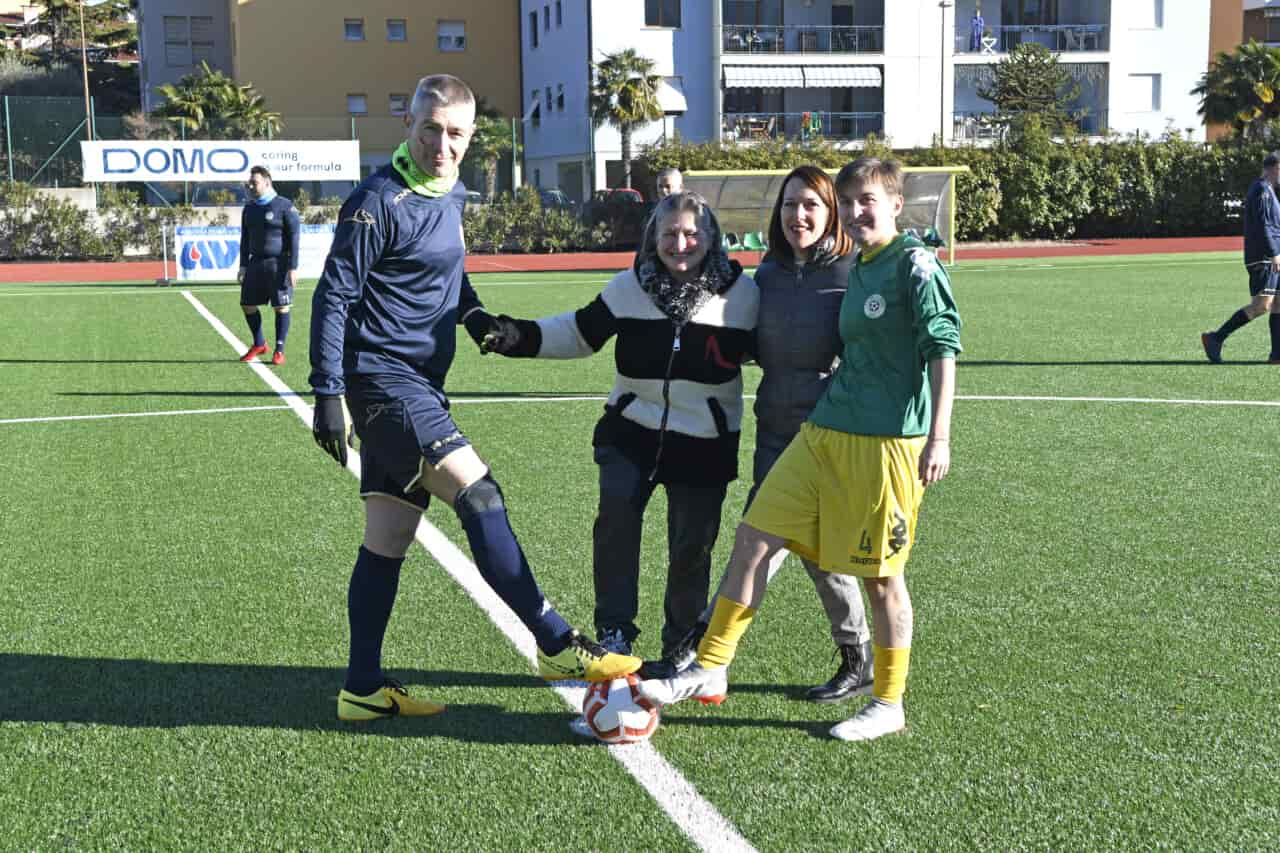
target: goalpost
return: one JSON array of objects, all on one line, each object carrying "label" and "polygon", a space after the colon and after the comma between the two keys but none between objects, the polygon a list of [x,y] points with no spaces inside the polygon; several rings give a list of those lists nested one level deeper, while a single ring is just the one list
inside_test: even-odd
[{"label": "goalpost", "polygon": [[[735,235],[744,248],[763,248],[773,204],[790,169],[774,170],[720,171],[690,171],[684,175],[684,187],[704,196],[715,210],[723,233]],[[955,263],[956,199],[956,174],[969,172],[969,167],[963,166],[905,166],[904,211],[897,221],[901,230],[913,229],[922,236],[932,230],[944,243],[947,265]],[[827,170],[834,179],[837,170]]]}]

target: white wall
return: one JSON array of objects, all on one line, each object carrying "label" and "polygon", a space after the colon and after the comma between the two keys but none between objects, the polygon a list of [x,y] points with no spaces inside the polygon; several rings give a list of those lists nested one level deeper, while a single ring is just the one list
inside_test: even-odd
[{"label": "white wall", "polygon": [[[1110,62],[1109,125],[1112,130],[1122,133],[1143,132],[1157,137],[1170,129],[1193,129],[1192,140],[1203,141],[1205,137],[1203,121],[1197,113],[1198,99],[1190,93],[1207,69],[1209,50],[1210,0],[1163,0],[1163,22],[1160,28],[1151,28],[1153,0],[1127,0],[1113,3]],[[1160,75],[1161,109],[1155,111],[1136,103],[1134,75]]]},{"label": "white wall", "polygon": [[[946,9],[945,27],[936,0],[897,0],[885,4],[884,102],[885,108],[885,135],[895,147],[927,146],[943,126],[948,136],[950,132],[954,78],[951,62],[955,32],[954,7]],[[875,64],[879,58],[867,57],[867,64]]]}]

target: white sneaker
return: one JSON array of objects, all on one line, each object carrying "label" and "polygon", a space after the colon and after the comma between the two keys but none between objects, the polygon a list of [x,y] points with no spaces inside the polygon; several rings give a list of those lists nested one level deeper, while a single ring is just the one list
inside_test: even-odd
[{"label": "white sneaker", "polygon": [[636,687],[640,695],[657,705],[662,706],[693,698],[705,705],[710,704],[721,705],[727,693],[727,667],[704,668],[700,664],[694,663],[686,669],[667,679],[642,680]]},{"label": "white sneaker", "polygon": [[904,709],[901,703],[893,704],[874,698],[854,716],[832,727],[829,732],[833,738],[848,741],[870,741],[886,735],[900,733],[906,729]]},{"label": "white sneaker", "polygon": [[571,721],[568,727],[574,735],[585,738],[595,740],[596,738],[583,716],[578,716]]}]

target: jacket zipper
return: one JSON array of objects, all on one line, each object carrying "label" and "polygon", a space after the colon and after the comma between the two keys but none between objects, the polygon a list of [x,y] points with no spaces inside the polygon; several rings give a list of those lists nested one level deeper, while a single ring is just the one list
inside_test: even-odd
[{"label": "jacket zipper", "polygon": [[653,468],[649,477],[650,482],[656,481],[664,446],[670,408],[669,390],[672,371],[676,355],[681,349],[681,337],[684,323],[675,323],[673,340],[664,377],[664,382],[662,392],[664,406],[659,429],[658,444]]}]

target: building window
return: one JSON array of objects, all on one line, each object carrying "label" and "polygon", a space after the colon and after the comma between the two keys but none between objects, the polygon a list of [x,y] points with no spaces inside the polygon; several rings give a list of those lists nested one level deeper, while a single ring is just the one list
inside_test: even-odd
[{"label": "building window", "polygon": [[539,90],[532,90],[530,99],[531,109],[531,123],[532,127],[536,128],[540,127],[541,119],[539,97]]},{"label": "building window", "polygon": [[393,93],[389,95],[389,110],[392,116],[403,116],[408,112],[410,99],[409,94],[399,93]]},{"label": "building window", "polygon": [[543,18],[544,30],[550,30],[551,18],[550,7],[544,5],[543,10]]},{"label": "building window", "polygon": [[550,112],[553,108],[554,102],[552,96],[552,91],[550,85],[545,88],[545,104]]},{"label": "building window", "polygon": [[190,21],[190,30],[192,65],[198,65],[201,61],[214,63],[214,19],[210,16],[191,16]]},{"label": "building window", "polygon": [[165,56],[165,65],[172,67],[188,67],[204,61],[215,64],[214,45],[214,27],[213,18],[209,16],[164,16],[163,21]]},{"label": "building window", "polygon": [[1129,78],[1132,95],[1131,108],[1134,112],[1159,112],[1161,108],[1161,74],[1130,74]]},{"label": "building window", "polygon": [[407,40],[407,28],[405,19],[387,19],[386,24],[387,36],[387,40],[395,42],[403,42]]},{"label": "building window", "polygon": [[362,41],[365,39],[364,26],[364,20],[361,18],[348,18],[344,20],[344,39],[348,41]]},{"label": "building window", "polygon": [[562,4],[561,0],[556,0],[555,5],[555,19],[557,28],[562,27],[563,23]]},{"label": "building window", "polygon": [[565,108],[565,101],[564,84],[557,84],[556,106],[559,111],[563,111]]},{"label": "building window", "polygon": [[460,52],[466,50],[465,21],[450,21],[440,20],[438,24],[437,33],[438,49],[443,52]]},{"label": "building window", "polygon": [[645,25],[650,27],[681,28],[681,5],[680,0],[645,0]]},{"label": "building window", "polygon": [[1280,42],[1280,8],[1273,8],[1264,9],[1264,22],[1265,28],[1263,41],[1269,44]]},{"label": "building window", "polygon": [[538,15],[536,10],[529,12],[530,36],[530,44],[531,48],[537,48],[539,44],[538,27]]},{"label": "building window", "polygon": [[366,94],[361,93],[350,93],[346,95],[347,103],[347,109],[349,114],[362,116],[368,114]]},{"label": "building window", "polygon": [[541,186],[541,172],[539,168],[535,168],[534,173],[534,183],[535,187],[540,188]]}]

